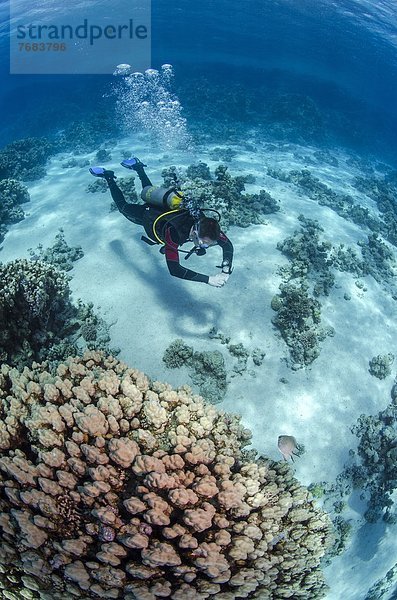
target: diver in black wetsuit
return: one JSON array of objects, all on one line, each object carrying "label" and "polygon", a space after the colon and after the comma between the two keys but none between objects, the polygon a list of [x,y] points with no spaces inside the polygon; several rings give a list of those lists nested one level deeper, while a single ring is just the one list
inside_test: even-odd
[{"label": "diver in black wetsuit", "polygon": [[[115,182],[114,172],[100,167],[90,167],[91,174],[98,177],[103,177],[107,182],[113,199],[119,211],[132,222],[143,226],[148,237],[141,237],[150,244],[163,244],[163,249],[170,274],[179,278],[194,281],[203,282],[215,287],[222,287],[227,281],[232,270],[233,250],[233,245],[220,228],[217,220],[206,216],[202,212],[197,220],[185,209],[178,208],[184,195],[175,188],[164,189],[153,186],[144,169],[145,165],[135,157],[121,161],[123,166],[136,172],[142,184],[142,191],[141,196],[146,204],[133,204],[127,203],[122,192]],[[218,245],[222,248],[223,256],[220,273],[212,276],[201,274],[186,268],[179,263],[179,247],[187,241],[192,241],[194,245],[193,249],[185,254],[187,259],[193,252],[199,255],[205,254],[206,249],[212,246]]]}]

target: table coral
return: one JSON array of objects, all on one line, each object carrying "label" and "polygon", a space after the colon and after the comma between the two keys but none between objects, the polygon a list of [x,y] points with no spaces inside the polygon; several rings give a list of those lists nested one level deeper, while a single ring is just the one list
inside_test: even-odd
[{"label": "table coral", "polygon": [[218,410],[185,387],[174,390],[167,384],[149,381],[142,373],[100,352],[88,351],[82,358],[72,357],[59,366],[55,374],[48,373],[46,362],[22,371],[3,365],[0,372],[0,440],[2,452],[0,460],[0,597],[50,598],[56,600],[108,598],[131,600],[160,598],[210,600],[245,598],[322,598],[326,590],[319,564],[327,545],[330,528],[328,517],[315,507],[307,490],[294,479],[288,465],[262,458],[253,460],[244,449],[251,437],[238,418]]}]

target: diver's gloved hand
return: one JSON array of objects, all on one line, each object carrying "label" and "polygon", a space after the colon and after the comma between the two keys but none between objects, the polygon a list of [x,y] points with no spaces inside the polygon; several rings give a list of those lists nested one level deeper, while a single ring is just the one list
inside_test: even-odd
[{"label": "diver's gloved hand", "polygon": [[227,281],[229,277],[229,274],[223,273],[219,273],[213,276],[209,276],[208,284],[214,287],[223,287],[223,286]]}]

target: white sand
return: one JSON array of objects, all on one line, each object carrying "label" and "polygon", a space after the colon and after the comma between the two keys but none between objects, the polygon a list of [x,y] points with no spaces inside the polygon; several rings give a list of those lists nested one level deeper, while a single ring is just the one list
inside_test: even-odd
[{"label": "white sand", "polygon": [[[366,292],[357,288],[352,275],[336,273],[337,283],[328,297],[321,298],[323,324],[334,327],[336,333],[322,344],[321,355],[309,369],[294,372],[286,366],[287,347],[272,327],[270,302],[281,281],[275,270],[286,261],[275,245],[300,226],[297,217],[300,213],[318,220],[332,242],[354,245],[357,240],[367,238],[363,230],[341,218],[330,209],[299,195],[294,187],[265,176],[267,165],[287,170],[304,167],[304,158],[315,150],[284,144],[278,152],[266,153],[265,145],[255,153],[241,152],[230,164],[231,174],[252,173],[256,176],[256,185],[247,185],[247,191],[254,192],[263,187],[281,201],[281,212],[269,216],[267,225],[253,226],[247,229],[232,228],[228,233],[235,247],[235,270],[224,289],[169,277],[163,255],[139,240],[143,231],[116,212],[109,213],[110,194],[87,194],[84,188],[93,181],[86,168],[62,168],[66,155],[51,159],[46,178],[28,185],[32,202],[23,206],[28,214],[23,221],[11,227],[5,239],[0,257],[3,262],[27,255],[27,250],[41,243],[46,247],[52,245],[58,229],[63,227],[68,245],[81,245],[85,256],[75,264],[71,286],[75,298],[93,302],[107,321],[114,324],[111,329],[112,345],[121,348],[120,359],[144,371],[153,379],[166,380],[175,385],[189,382],[186,372],[167,370],[162,361],[164,350],[178,336],[198,350],[217,349],[222,352],[230,370],[235,362],[218,340],[210,340],[207,333],[214,326],[250,349],[259,347],[267,351],[263,364],[257,368],[250,360],[246,374],[232,377],[222,408],[242,414],[243,422],[253,431],[253,444],[259,452],[278,460],[277,440],[278,434],[292,434],[305,445],[306,453],[295,462],[296,476],[304,483],[333,479],[341,470],[357,440],[349,430],[361,413],[375,413],[388,405],[393,377],[381,381],[368,374],[368,362],[375,354],[396,353],[397,324],[395,301],[370,277],[364,278]],[[369,587],[397,561],[396,526],[367,525],[362,517],[363,504],[357,503],[349,507],[356,531],[345,554],[335,560],[325,571],[330,585],[329,600],[363,600]],[[334,151],[341,165],[336,168],[325,163],[307,167],[336,190],[354,194],[376,214],[374,203],[356,192],[350,185],[358,170],[346,165],[347,155]],[[205,153],[195,157],[177,153],[168,159],[146,149],[141,138],[132,149],[150,165],[148,172],[155,183],[161,183],[161,169],[171,164],[186,165],[200,158],[211,166],[215,164]],[[216,274],[221,255],[217,247],[202,257],[191,257],[189,267],[208,274]],[[119,165],[122,150],[131,149],[129,139],[112,148],[113,161],[105,166],[115,169],[119,176],[129,176]],[[350,302],[343,299],[346,291],[352,296]],[[94,154],[90,154],[90,165],[95,164]],[[289,383],[279,383],[283,376]]]}]

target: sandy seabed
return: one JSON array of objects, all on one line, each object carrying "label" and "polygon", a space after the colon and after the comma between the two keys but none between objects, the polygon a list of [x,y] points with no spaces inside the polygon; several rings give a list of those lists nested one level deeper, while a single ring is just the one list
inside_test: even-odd
[{"label": "sandy seabed", "polygon": [[[281,211],[268,216],[267,223],[245,229],[234,227],[227,232],[235,247],[234,271],[225,287],[220,289],[170,277],[163,255],[140,240],[142,230],[117,212],[110,212],[110,194],[86,193],[86,186],[93,181],[86,168],[62,168],[70,155],[58,155],[49,162],[46,178],[27,184],[32,201],[24,206],[26,218],[9,229],[0,256],[2,262],[28,256],[27,250],[41,244],[50,247],[59,228],[63,228],[69,246],[81,245],[85,256],[75,264],[70,285],[74,298],[93,303],[111,327],[111,346],[120,348],[120,359],[148,374],[150,378],[169,382],[174,386],[190,383],[187,371],[167,369],[162,360],[165,349],[175,338],[181,338],[196,350],[221,350],[230,374],[236,361],[217,340],[210,339],[208,333],[213,327],[230,336],[232,343],[242,343],[249,350],[259,347],[267,353],[262,365],[256,367],[250,358],[246,372],[230,378],[225,400],[218,406],[228,411],[241,414],[243,422],[253,433],[253,446],[260,452],[278,461],[277,437],[281,434],[294,435],[307,451],[294,463],[296,477],[304,484],[320,481],[333,481],[348,460],[349,448],[355,448],[358,439],[349,430],[361,414],[375,414],[389,403],[393,376],[380,381],[368,373],[368,361],[377,354],[395,353],[397,334],[396,306],[390,294],[370,276],[362,279],[367,291],[357,288],[353,274],[336,272],[336,284],[327,296],[322,298],[322,325],[335,328],[335,335],[323,341],[320,356],[309,368],[293,371],[287,366],[288,349],[271,324],[273,313],[270,303],[281,281],[276,269],[288,261],[275,246],[300,227],[299,214],[318,221],[325,231],[323,235],[335,245],[342,243],[353,246],[367,237],[368,232],[338,216],[334,211],[299,194],[295,186],[273,179],[266,174],[267,166],[287,171],[305,168],[305,159],[318,149],[281,143],[277,152],[267,153],[265,144],[254,153],[235,148],[239,153],[228,166],[232,175],[252,173],[257,180],[246,188],[251,194],[263,188],[281,202]],[[327,600],[363,600],[368,589],[395,564],[397,553],[397,526],[366,523],[363,517],[365,505],[353,494],[348,511],[354,533],[344,554],[334,559],[325,571],[330,588]],[[218,164],[209,158],[210,146],[196,156],[173,152],[172,159],[147,148],[144,137],[134,141],[134,148],[127,137],[111,149],[113,161],[104,165],[123,177],[129,174],[119,164],[123,151],[132,150],[149,165],[147,170],[154,183],[161,183],[161,170],[169,165],[186,166],[200,159],[213,168]],[[338,160],[338,168],[325,162],[307,166],[313,174],[336,191],[350,194],[377,215],[375,203],[352,187],[353,178],[363,173],[348,163],[349,154],[337,149],[331,152]],[[221,258],[220,248],[213,248],[203,257],[190,257],[188,267],[210,275],[217,273]],[[87,158],[93,166],[96,156],[92,153],[78,159]]]}]

